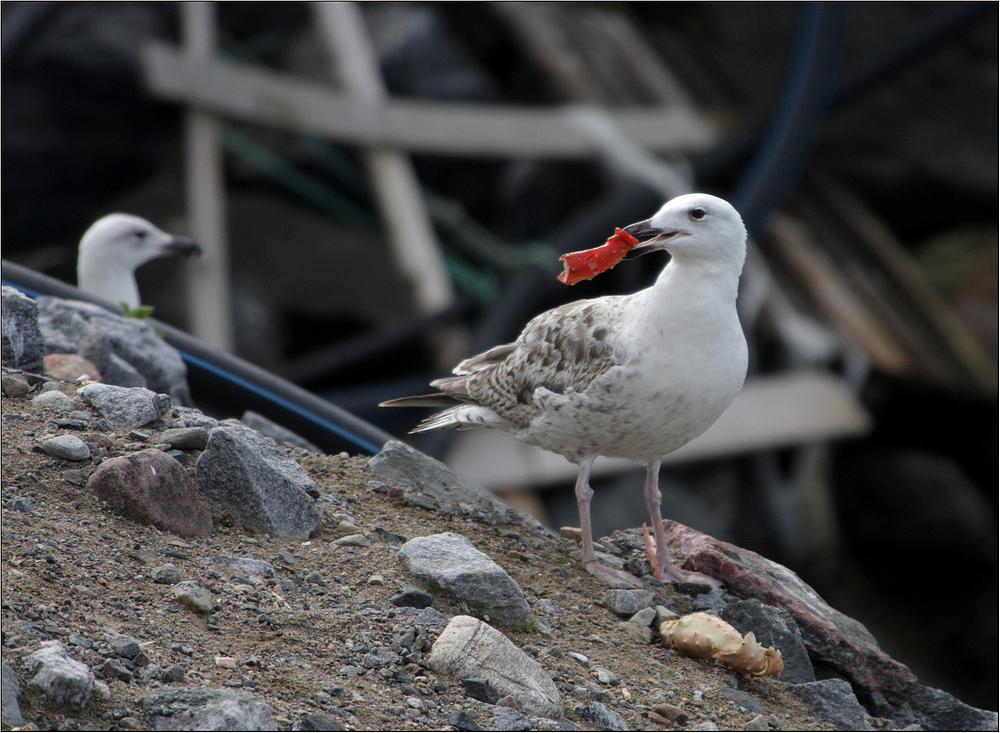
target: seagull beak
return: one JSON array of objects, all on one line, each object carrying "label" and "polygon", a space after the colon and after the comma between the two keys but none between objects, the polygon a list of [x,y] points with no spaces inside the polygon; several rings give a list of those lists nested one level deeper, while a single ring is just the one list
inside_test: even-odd
[{"label": "seagull beak", "polygon": [[194,256],[199,256],[203,253],[200,247],[192,238],[176,236],[172,240],[163,247],[164,254],[178,255],[187,257]]},{"label": "seagull beak", "polygon": [[633,259],[655,251],[666,249],[665,245],[672,238],[681,232],[677,230],[665,230],[651,226],[651,220],[647,219],[630,225],[623,228],[623,231],[642,241],[627,253],[624,259]]}]

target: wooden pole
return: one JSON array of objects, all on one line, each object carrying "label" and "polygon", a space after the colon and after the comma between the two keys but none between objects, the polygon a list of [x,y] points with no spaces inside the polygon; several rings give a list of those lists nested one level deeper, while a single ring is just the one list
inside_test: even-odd
[{"label": "wooden pole", "polygon": [[[370,148],[364,151],[364,160],[386,232],[398,263],[404,274],[412,283],[418,308],[424,312],[435,311],[449,304],[454,296],[423,196],[409,157],[396,149]],[[359,8],[353,3],[324,3],[310,4],[316,15],[321,36],[331,60],[332,74],[360,103],[381,104],[388,100],[388,94],[381,76],[378,60]]]},{"label": "wooden pole", "polygon": [[[225,184],[218,122],[213,115],[190,107],[185,113],[184,134],[187,206],[190,232],[203,249],[202,257],[190,263],[187,282],[188,320],[193,334],[207,344],[225,351],[232,351],[233,345],[229,259],[225,214]],[[216,21],[214,4],[206,2],[180,3],[181,35],[184,51],[192,61],[208,64],[216,51]]]}]

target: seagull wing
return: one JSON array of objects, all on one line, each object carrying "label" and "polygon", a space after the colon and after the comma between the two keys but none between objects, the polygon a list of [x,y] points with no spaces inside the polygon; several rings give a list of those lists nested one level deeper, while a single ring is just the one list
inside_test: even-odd
[{"label": "seagull wing", "polygon": [[586,391],[593,381],[617,364],[614,345],[615,332],[610,325],[620,321],[621,297],[607,297],[567,304],[546,312],[531,320],[515,343],[497,347],[462,362],[456,370],[456,376],[435,380],[431,385],[461,402],[487,409],[499,418],[497,426],[523,427],[533,419],[541,408],[535,398],[539,390],[560,394]]}]

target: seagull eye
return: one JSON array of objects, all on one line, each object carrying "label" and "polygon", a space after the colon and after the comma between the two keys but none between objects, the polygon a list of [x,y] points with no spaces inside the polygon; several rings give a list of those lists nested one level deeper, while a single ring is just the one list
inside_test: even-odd
[{"label": "seagull eye", "polygon": [[145,230],[134,230],[134,236],[138,239],[143,241],[146,237],[148,232]]},{"label": "seagull eye", "polygon": [[696,220],[702,220],[707,216],[707,212],[701,208],[693,208],[689,213],[692,219]]}]

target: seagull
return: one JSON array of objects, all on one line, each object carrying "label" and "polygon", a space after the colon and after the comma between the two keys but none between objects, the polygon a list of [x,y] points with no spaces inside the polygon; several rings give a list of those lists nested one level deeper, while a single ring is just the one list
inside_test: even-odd
[{"label": "seagull", "polygon": [[565,304],[533,318],[513,343],[501,345],[460,362],[451,376],[430,382],[439,393],[390,400],[382,406],[430,406],[447,408],[423,420],[413,431],[481,428],[505,431],[514,439],[562,455],[579,467],[575,490],[580,515],[583,565],[591,574],[616,588],[642,587],[636,575],[601,564],[595,554],[591,522],[591,467],[598,456],[631,460],[646,465],[644,492],[656,546],[650,553],[655,575],[663,580],[696,582],[720,588],[719,580],[678,568],[668,559],[658,483],[661,458],[708,430],[735,398],[745,381],[748,362],[747,346],[736,308],[738,285],[746,254],[746,229],[738,212],[725,199],[696,192],[671,199],[651,218],[623,228],[639,241],[629,257],[665,249],[672,257],[651,287],[630,295],[602,297]]},{"label": "seagull", "polygon": [[84,233],[79,246],[78,261],[78,285],[81,289],[132,309],[137,308],[141,303],[134,274],[135,269],[151,260],[168,255],[200,255],[201,248],[191,239],[168,234],[143,218],[127,214],[113,213],[99,219]]}]

